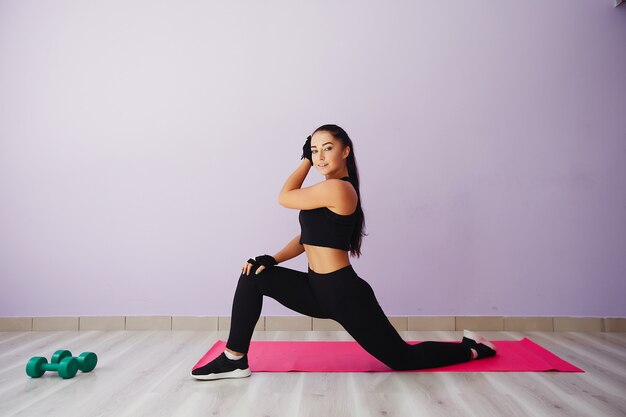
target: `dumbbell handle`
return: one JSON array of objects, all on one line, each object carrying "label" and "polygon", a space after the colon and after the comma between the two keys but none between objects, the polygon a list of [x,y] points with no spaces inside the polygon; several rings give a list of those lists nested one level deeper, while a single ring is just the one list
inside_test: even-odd
[{"label": "dumbbell handle", "polygon": [[46,363],[41,366],[41,368],[42,370],[47,371],[58,371],[60,364],[56,363]]}]

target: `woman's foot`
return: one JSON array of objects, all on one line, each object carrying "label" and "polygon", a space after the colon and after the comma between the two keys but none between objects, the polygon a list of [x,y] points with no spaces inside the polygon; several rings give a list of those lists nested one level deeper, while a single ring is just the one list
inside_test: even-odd
[{"label": "woman's foot", "polygon": [[473,332],[466,330],[464,330],[463,338],[461,343],[467,346],[471,349],[477,353],[474,359],[479,359],[496,355],[496,347],[490,342],[481,336]]},{"label": "woman's foot", "polygon": [[241,359],[231,360],[222,352],[217,358],[203,366],[192,370],[191,376],[200,380],[210,380],[230,378],[241,378],[250,376],[251,374],[248,364],[247,354],[244,354]]}]

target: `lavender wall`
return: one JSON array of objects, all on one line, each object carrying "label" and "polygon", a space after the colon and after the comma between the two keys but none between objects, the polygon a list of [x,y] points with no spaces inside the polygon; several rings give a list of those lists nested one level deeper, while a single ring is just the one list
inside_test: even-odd
[{"label": "lavender wall", "polygon": [[[250,256],[279,251],[299,230],[296,211],[279,207],[276,196],[288,175],[297,167],[304,138],[319,124],[338,123],[352,136],[360,169],[368,238],[364,238],[362,258],[352,260],[357,273],[372,285],[387,315],[541,315],[626,316],[626,164],[626,7],[614,8],[612,0],[560,0],[443,2],[437,1],[374,2],[209,1],[0,1],[0,316],[95,315],[229,315],[240,266]],[[297,315],[269,298],[265,300],[263,315]],[[284,265],[305,271],[306,259],[302,256]],[[323,180],[313,170],[304,185]]]}]

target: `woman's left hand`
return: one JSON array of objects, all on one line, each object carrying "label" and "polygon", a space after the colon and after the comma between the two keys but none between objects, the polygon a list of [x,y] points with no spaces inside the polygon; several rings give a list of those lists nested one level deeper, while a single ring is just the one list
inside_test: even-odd
[{"label": "woman's left hand", "polygon": [[305,158],[309,160],[311,166],[313,166],[312,156],[311,145],[311,136],[308,136],[303,147],[303,153],[301,159]]}]

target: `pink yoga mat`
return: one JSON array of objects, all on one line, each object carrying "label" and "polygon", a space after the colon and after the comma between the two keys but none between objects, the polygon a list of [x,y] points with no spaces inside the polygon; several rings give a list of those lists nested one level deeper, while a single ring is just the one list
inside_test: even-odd
[{"label": "pink yoga mat", "polygon": [[[248,353],[249,368],[253,372],[287,372],[291,371],[310,372],[396,372],[372,356],[354,341],[252,341]],[[552,353],[528,339],[524,339],[517,341],[492,341],[496,347],[498,354],[494,357],[436,368],[417,370],[407,372],[536,372],[541,371],[584,372],[583,370],[561,359]],[[218,340],[192,369],[205,365],[216,357],[224,350],[226,342]],[[420,341],[406,341],[410,344],[416,344]]]}]

